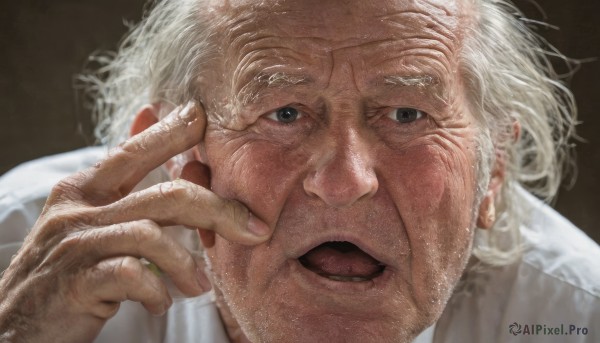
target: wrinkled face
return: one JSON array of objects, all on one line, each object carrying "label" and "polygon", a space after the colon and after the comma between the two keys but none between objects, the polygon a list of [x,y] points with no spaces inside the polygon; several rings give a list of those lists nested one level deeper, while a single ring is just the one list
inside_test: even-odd
[{"label": "wrinkled face", "polygon": [[291,1],[282,0],[215,5],[215,13],[224,18],[216,38],[223,55],[202,80],[209,121],[204,144],[204,157],[212,172],[212,190],[223,196],[241,201],[275,230],[271,240],[254,248],[232,243],[219,237],[208,251],[217,288],[222,292],[222,312],[231,314],[252,342],[274,342],[357,341],[400,342],[411,339],[439,317],[469,258],[473,233],[478,159],[476,140],[478,128],[465,100],[465,91],[458,71],[458,55],[468,11],[453,1]]}]

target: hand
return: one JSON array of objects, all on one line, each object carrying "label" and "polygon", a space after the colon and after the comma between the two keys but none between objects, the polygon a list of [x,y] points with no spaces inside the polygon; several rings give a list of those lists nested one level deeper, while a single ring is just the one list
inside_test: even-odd
[{"label": "hand", "polygon": [[52,190],[42,214],[0,281],[0,341],[22,342],[81,342],[93,340],[107,320],[116,313],[122,300],[139,301],[152,314],[162,314],[168,309],[172,301],[162,281],[139,261],[141,257],[149,260],[170,276],[176,286],[184,293],[191,296],[198,295],[208,288],[202,267],[197,264],[187,250],[161,230],[162,226],[177,225],[214,231],[229,240],[246,244],[258,244],[269,238],[270,231],[267,225],[251,214],[246,207],[236,201],[224,199],[198,185],[181,179],[156,185],[145,190],[129,194],[135,185],[146,175],[172,157],[194,146],[202,140],[206,122],[205,114],[200,107],[191,102],[184,108],[177,108],[163,120],[111,151],[108,157],[93,167],[63,180]]}]

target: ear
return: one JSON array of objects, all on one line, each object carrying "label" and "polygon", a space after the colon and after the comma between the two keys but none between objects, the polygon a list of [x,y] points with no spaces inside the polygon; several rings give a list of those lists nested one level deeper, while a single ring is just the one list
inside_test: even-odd
[{"label": "ear", "polygon": [[[199,161],[195,160],[186,163],[182,168],[180,177],[184,179],[199,185],[205,188],[210,188],[210,169]],[[215,245],[215,232],[211,230],[206,230],[198,227],[198,233],[202,243],[205,248],[209,248]]]},{"label": "ear", "polygon": [[[479,207],[477,223],[477,227],[484,229],[488,229],[492,227],[496,220],[496,205],[497,199],[505,179],[506,165],[506,159],[507,157],[505,152],[496,151],[496,161],[495,161],[487,191]],[[520,139],[521,133],[521,127],[519,122],[515,120],[512,127],[512,135],[513,143],[516,143]]]},{"label": "ear", "polygon": [[488,229],[492,227],[496,219],[496,201],[504,181],[505,173],[505,164],[506,156],[503,152],[496,150],[496,157],[487,190],[480,204],[477,222],[477,227],[484,229]]},{"label": "ear", "polygon": [[160,104],[149,104],[144,106],[138,111],[130,129],[130,136],[134,136],[145,130],[159,121]]},{"label": "ear", "polygon": [[[194,147],[170,159],[164,164],[172,180],[173,179],[181,178],[206,188],[210,188],[210,169],[205,165],[200,162],[201,154],[197,146]],[[130,130],[130,136],[133,136],[145,130],[159,121],[161,117],[160,111],[161,107],[160,104],[148,104],[141,108],[136,115]],[[198,232],[203,245],[208,248],[214,246],[215,242],[215,232],[198,228]]]},{"label": "ear", "polygon": [[483,229],[490,229],[495,222],[496,218],[496,212],[495,207],[496,195],[497,193],[492,190],[488,190],[485,195],[480,205],[479,210],[477,221],[477,227]]}]

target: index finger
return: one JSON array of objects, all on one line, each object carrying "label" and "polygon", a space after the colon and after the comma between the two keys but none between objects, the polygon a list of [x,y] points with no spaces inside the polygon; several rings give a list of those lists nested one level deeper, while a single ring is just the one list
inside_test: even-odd
[{"label": "index finger", "polygon": [[142,132],[130,138],[122,144],[112,149],[106,158],[84,172],[85,177],[81,178],[78,186],[85,194],[105,197],[110,199],[121,198],[129,193],[149,172],[163,164],[172,157],[189,149],[200,142],[203,137],[206,124],[206,116],[202,106],[191,100],[185,107],[180,106],[176,108],[166,117]]}]

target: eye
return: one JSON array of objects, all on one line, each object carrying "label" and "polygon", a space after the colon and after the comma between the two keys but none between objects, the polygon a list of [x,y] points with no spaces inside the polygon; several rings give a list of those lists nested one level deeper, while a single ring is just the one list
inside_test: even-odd
[{"label": "eye", "polygon": [[267,117],[272,120],[287,124],[295,121],[303,115],[295,108],[291,107],[283,107],[269,114]]},{"label": "eye", "polygon": [[409,123],[417,120],[423,117],[425,115],[422,111],[412,108],[397,108],[388,113],[388,117],[400,123]]}]

